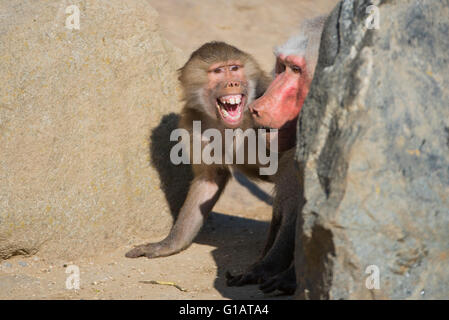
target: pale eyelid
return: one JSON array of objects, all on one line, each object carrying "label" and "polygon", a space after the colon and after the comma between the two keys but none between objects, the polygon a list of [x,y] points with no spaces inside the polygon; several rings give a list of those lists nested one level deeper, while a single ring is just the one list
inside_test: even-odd
[{"label": "pale eyelid", "polygon": [[[223,72],[223,67],[218,67],[213,69],[212,69],[207,72],[211,73],[218,73]],[[218,71],[220,72],[217,72]]]},{"label": "pale eyelid", "polygon": [[[287,62],[286,65],[289,68],[294,72],[300,74],[304,73],[303,72],[303,68],[300,66],[294,63]],[[294,70],[295,68],[298,69],[299,72],[297,72]]]},{"label": "pale eyelid", "polygon": [[303,71],[303,68],[294,61],[295,60],[290,57],[288,57],[284,60],[284,64],[290,68],[291,69],[295,68],[293,67],[298,67],[300,69],[300,73],[304,72]]},{"label": "pale eyelid", "polygon": [[225,65],[219,66],[208,71],[209,72],[215,72],[215,70],[220,69],[222,72],[223,70],[223,69],[227,67],[227,68],[231,69],[233,67],[238,67],[238,70],[234,70],[237,71],[243,68],[245,66],[237,64],[233,64],[231,65]]}]

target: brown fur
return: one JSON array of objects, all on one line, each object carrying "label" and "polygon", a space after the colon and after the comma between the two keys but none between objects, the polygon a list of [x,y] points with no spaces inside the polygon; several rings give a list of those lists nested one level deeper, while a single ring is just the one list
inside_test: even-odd
[{"label": "brown fur", "polygon": [[[294,158],[294,147],[280,153],[279,171],[273,176],[266,178],[275,183],[275,197],[273,205],[273,215],[266,245],[259,260],[253,264],[242,274],[235,276],[227,273],[227,284],[237,286],[254,283],[262,283],[261,288],[265,293],[278,289],[292,295],[296,287],[294,257],[295,235],[297,219],[304,203],[302,170],[297,168]],[[244,129],[256,126],[247,106],[265,92],[270,81],[252,57],[236,48],[220,42],[212,42],[204,45],[193,53],[188,61],[180,70],[179,79],[183,87],[185,104],[180,125],[192,134],[192,121],[200,120],[202,129],[215,128],[222,131],[227,127],[215,111],[214,99],[221,94],[221,86],[209,86],[208,73],[212,65],[218,62],[238,61],[245,67],[245,74],[240,78],[242,90],[248,95],[243,118],[238,127]],[[230,165],[208,165],[194,165],[194,177],[188,195],[177,220],[170,233],[163,241],[139,246],[127,253],[128,257],[145,256],[149,258],[171,255],[188,247],[200,229],[204,221],[223,191],[230,177]],[[306,44],[300,48],[304,51],[292,53],[302,57],[307,53],[307,60],[311,61],[307,70],[313,72],[315,59],[318,54],[317,48],[308,49]],[[257,173],[259,165],[238,165],[239,170],[253,178],[261,178]],[[314,27],[304,32],[315,40],[321,33],[321,24],[315,22],[308,25]],[[295,141],[295,130],[286,138]],[[292,49],[284,45],[281,50]]]},{"label": "brown fur", "polygon": [[[179,77],[183,90],[185,104],[181,114],[180,127],[189,131],[191,141],[190,145],[193,146],[193,132],[192,125],[193,121],[201,121],[201,131],[211,128],[219,129],[224,137],[224,130],[228,126],[219,115],[214,101],[226,92],[240,92],[245,94],[247,98],[243,111],[243,117],[238,127],[244,130],[253,126],[252,118],[249,113],[247,105],[264,92],[270,81],[254,59],[250,55],[222,42],[211,42],[205,44],[193,53],[187,62],[179,71]],[[187,248],[196,236],[207,216],[220,196],[231,176],[230,165],[220,164],[207,165],[203,163],[193,165],[194,177],[185,202],[175,224],[167,237],[159,243],[154,243],[138,246],[126,254],[127,257],[134,257],[144,256],[151,258],[171,255]],[[215,64],[229,61],[238,62],[244,72],[234,76],[228,76],[226,80],[211,84],[210,77],[210,67]],[[240,169],[246,174],[254,178],[258,177],[258,165],[239,165]],[[233,81],[240,85],[237,87],[227,87],[226,85]],[[202,142],[203,148],[208,142]]]}]

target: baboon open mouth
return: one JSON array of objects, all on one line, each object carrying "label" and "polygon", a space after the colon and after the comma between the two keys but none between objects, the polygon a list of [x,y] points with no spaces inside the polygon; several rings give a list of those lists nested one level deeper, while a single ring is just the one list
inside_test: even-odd
[{"label": "baboon open mouth", "polygon": [[227,95],[217,98],[217,104],[216,104],[220,114],[225,122],[233,124],[240,122],[243,112],[243,108],[245,104],[245,95],[241,94],[236,95]]}]

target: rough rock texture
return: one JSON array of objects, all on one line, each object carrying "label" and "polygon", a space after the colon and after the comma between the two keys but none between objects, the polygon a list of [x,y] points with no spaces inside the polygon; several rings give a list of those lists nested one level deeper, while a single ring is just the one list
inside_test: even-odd
[{"label": "rough rock texture", "polygon": [[[161,190],[160,174],[165,178],[162,188],[168,184],[182,203],[185,184],[189,177],[188,170],[176,177],[170,176],[170,170],[164,170],[169,164],[167,143],[157,142],[167,138],[170,129],[176,126],[177,117],[172,113],[179,110],[179,90],[176,77],[178,52],[159,36],[157,14],[146,1],[129,0],[41,1],[18,1],[0,0],[0,238],[0,260],[12,255],[33,253],[41,249],[41,255],[69,258],[82,254],[87,255],[128,242],[132,235],[159,237],[167,232],[172,220],[165,194]],[[65,27],[67,6],[76,4],[81,11],[80,30],[70,30]],[[149,166],[152,157],[157,166]],[[150,136],[154,138],[150,147]],[[173,203],[173,210],[179,203]]]},{"label": "rough rock texture", "polygon": [[[305,196],[307,201],[298,230],[296,257],[298,287],[296,297],[312,299],[352,299],[356,298],[393,299],[449,299],[449,19],[449,1],[376,1],[380,11],[380,30],[365,29],[366,8],[372,1],[342,1],[328,19],[322,39],[318,66],[309,96],[303,108],[299,124],[297,159],[305,168]],[[369,265],[378,266],[380,273],[380,289],[366,289],[366,280],[370,275],[364,272]]]}]

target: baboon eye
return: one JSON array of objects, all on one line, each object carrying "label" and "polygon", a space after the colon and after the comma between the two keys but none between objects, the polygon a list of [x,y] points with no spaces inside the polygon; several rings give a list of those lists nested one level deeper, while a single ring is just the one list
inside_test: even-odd
[{"label": "baboon eye", "polygon": [[301,67],[300,67],[296,65],[293,65],[290,67],[293,72],[296,73],[301,74],[302,72],[302,71]]},{"label": "baboon eye", "polygon": [[234,65],[230,67],[230,70],[233,71],[238,71],[240,67],[238,65]]},{"label": "baboon eye", "polygon": [[214,68],[214,73],[218,73],[217,74],[222,72],[222,68],[216,68],[215,70]]}]

